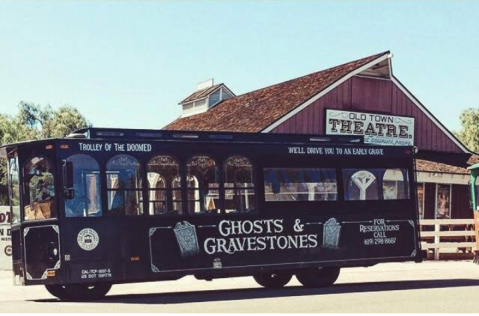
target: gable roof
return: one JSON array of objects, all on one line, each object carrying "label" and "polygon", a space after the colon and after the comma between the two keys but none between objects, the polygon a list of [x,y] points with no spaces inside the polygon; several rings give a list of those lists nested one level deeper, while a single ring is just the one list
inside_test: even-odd
[{"label": "gable roof", "polygon": [[253,132],[260,132],[319,93],[326,89],[352,72],[356,71],[380,58],[384,59],[389,55],[389,51],[381,53],[314,73],[257,90],[225,100],[205,112],[191,116],[179,118],[163,128],[167,130],[214,131]]}]

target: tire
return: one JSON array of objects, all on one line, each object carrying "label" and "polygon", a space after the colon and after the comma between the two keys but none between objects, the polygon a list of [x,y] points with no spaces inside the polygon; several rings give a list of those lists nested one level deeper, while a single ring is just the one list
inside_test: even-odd
[{"label": "tire", "polygon": [[67,291],[66,290],[65,286],[61,285],[45,285],[45,287],[50,294],[55,297],[63,301],[65,301],[69,300]]},{"label": "tire", "polygon": [[317,268],[313,268],[305,269],[301,270],[296,273],[296,277],[301,284],[306,287],[312,287],[316,288],[321,287],[327,287],[331,286],[335,283],[339,276],[340,272],[340,267],[319,267]]},{"label": "tire", "polygon": [[44,285],[49,293],[63,301],[88,301],[97,300],[105,297],[113,285],[109,283],[98,283],[100,284],[88,285],[81,284],[65,285]]},{"label": "tire", "polygon": [[283,271],[273,271],[271,272],[266,272],[258,274],[253,276],[256,282],[260,285],[266,288],[281,288],[285,286],[292,278],[293,274],[289,272]]}]

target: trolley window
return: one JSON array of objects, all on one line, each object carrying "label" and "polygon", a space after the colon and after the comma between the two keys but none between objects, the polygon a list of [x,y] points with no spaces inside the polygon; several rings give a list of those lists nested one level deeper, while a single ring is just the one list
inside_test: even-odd
[{"label": "trolley window", "polygon": [[360,200],[400,200],[409,198],[409,183],[407,170],[403,169],[382,169],[377,168],[373,169],[343,169],[344,188],[345,200],[349,201]]},{"label": "trolley window", "polygon": [[331,168],[330,169],[308,168],[264,168],[264,177],[265,199],[267,201],[333,201],[337,200],[337,189],[336,170]]},{"label": "trolley window", "polygon": [[253,168],[249,159],[241,156],[234,156],[227,159],[224,165],[225,189],[225,207],[226,213],[233,213],[254,211],[255,207],[255,195],[253,179]]},{"label": "trolley window", "polygon": [[55,196],[54,179],[54,169],[52,163],[46,157],[34,157],[24,166],[24,176],[25,190],[24,194],[25,200],[24,215],[26,221],[35,220],[47,219],[56,217],[54,201]]},{"label": "trolley window", "polygon": [[142,185],[140,164],[137,159],[129,155],[120,154],[110,159],[107,165],[107,185],[108,213],[111,215],[139,215],[143,214],[142,197]]},{"label": "trolley window", "polygon": [[9,171],[9,189],[10,203],[12,211],[12,224],[16,224],[20,223],[21,219],[20,211],[20,207],[19,200],[20,202],[19,189],[19,176],[18,157],[13,157],[9,159],[8,169]]},{"label": "trolley window", "polygon": [[65,211],[66,217],[81,217],[102,216],[101,196],[101,190],[100,171],[99,166],[96,160],[90,156],[83,154],[78,154],[72,156],[67,159],[67,163],[71,163],[73,172],[72,171],[73,183],[73,194],[70,198],[65,200]]},{"label": "trolley window", "polygon": [[151,215],[182,214],[182,209],[181,187],[180,172],[180,163],[174,158],[167,155],[161,155],[151,159],[147,166],[149,213]]},{"label": "trolley window", "polygon": [[187,191],[188,201],[187,206],[189,214],[219,214],[220,212],[218,169],[215,160],[207,156],[195,156],[187,162]]},{"label": "trolley window", "polygon": [[403,169],[388,169],[384,172],[383,181],[383,196],[385,200],[400,200],[409,199],[409,183],[407,170]]}]

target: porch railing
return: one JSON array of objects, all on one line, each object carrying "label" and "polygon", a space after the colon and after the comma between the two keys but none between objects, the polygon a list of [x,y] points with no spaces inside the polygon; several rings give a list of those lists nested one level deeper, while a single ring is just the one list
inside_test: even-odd
[{"label": "porch railing", "polygon": [[428,253],[432,251],[434,254],[434,260],[439,260],[440,256],[441,250],[456,250],[455,252],[471,253],[473,254],[476,249],[474,223],[474,219],[426,219],[424,220],[420,220],[420,229],[422,249],[427,251]]}]

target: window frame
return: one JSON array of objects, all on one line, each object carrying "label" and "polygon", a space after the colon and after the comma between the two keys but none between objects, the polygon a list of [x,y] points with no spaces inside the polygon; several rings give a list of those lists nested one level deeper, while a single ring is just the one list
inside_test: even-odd
[{"label": "window frame", "polygon": [[[93,161],[97,164],[98,168],[98,175],[99,179],[98,183],[100,187],[98,191],[97,191],[100,196],[99,202],[100,214],[99,216],[90,216],[87,211],[87,216],[67,216],[66,209],[66,205],[65,205],[68,200],[62,195],[63,204],[63,216],[66,218],[101,218],[106,216],[106,212],[104,210],[103,196],[103,192],[108,193],[107,191],[103,189],[104,185],[102,178],[104,177],[105,173],[102,167],[101,162],[97,160],[97,158],[92,155],[87,153],[80,152],[78,153],[74,153],[65,158],[65,161],[68,161],[71,157],[79,155],[84,155],[94,160]],[[109,196],[105,195],[106,199],[108,204],[108,197]]]},{"label": "window frame", "polygon": [[[361,203],[370,202],[368,203],[376,202],[409,201],[413,198],[413,194],[417,194],[417,192],[411,193],[411,187],[412,183],[415,179],[410,177],[409,167],[403,166],[363,166],[359,167],[353,166],[349,167],[340,167],[343,189],[343,200],[348,203],[353,202],[357,202]],[[344,174],[345,170],[358,170],[350,175],[352,175],[359,171],[363,171],[364,170],[370,172],[376,176],[376,174],[370,171],[378,170],[382,170],[381,177],[376,177],[376,180],[378,188],[378,198],[374,199],[356,200],[346,199],[346,193],[347,191],[345,186],[347,185],[351,177],[346,180]],[[403,182],[406,198],[386,199],[384,197],[384,176],[388,170],[398,170],[402,172],[403,178]]]},{"label": "window frame", "polygon": [[[22,202],[23,198],[22,197],[23,177],[22,173],[23,171],[21,167],[17,151],[13,151],[7,155],[7,181],[8,199],[11,216],[10,222],[11,226],[15,226],[20,225],[23,221],[23,213]],[[18,205],[15,207],[18,207],[18,222],[14,222],[15,215],[13,201],[13,185],[11,179],[11,163],[9,162],[13,159],[14,160],[17,168],[17,175]]]},{"label": "window frame", "polygon": [[434,219],[441,219],[437,217],[438,213],[438,209],[437,205],[438,199],[438,193],[439,185],[449,186],[449,218],[447,219],[452,219],[452,195],[452,184],[448,183],[435,183],[435,200],[434,215]]},{"label": "window frame", "polygon": [[[285,203],[289,204],[306,203],[309,205],[316,203],[328,203],[341,201],[340,198],[340,193],[339,186],[340,182],[338,172],[338,167],[318,166],[300,166],[302,167],[295,166],[291,166],[287,166],[277,167],[263,166],[262,171],[262,202],[268,205],[274,203]],[[284,170],[288,169],[299,170],[319,170],[317,171],[326,170],[334,170],[335,179],[336,187],[336,199],[328,200],[315,200],[289,201],[267,200],[266,197],[266,191],[265,170],[268,169],[280,169]]]},{"label": "window frame", "polygon": [[[119,217],[140,218],[145,216],[147,210],[145,208],[145,182],[147,179],[145,173],[146,169],[146,165],[142,161],[141,157],[127,153],[118,153],[106,159],[103,176],[105,180],[105,190],[104,188],[105,196],[105,202],[106,208],[103,212],[105,217]],[[108,181],[108,176],[112,174],[108,167],[108,165],[113,158],[118,156],[128,156],[134,159],[138,162],[138,166],[139,178],[141,180],[141,184],[140,188],[122,188],[124,189],[116,188],[109,188]],[[109,203],[109,194],[112,192],[134,192],[139,195],[138,207],[141,207],[142,213],[136,214],[126,214],[126,198],[124,201],[124,205],[120,214],[112,214]]]},{"label": "window frame", "polygon": [[[20,158],[18,159],[19,163],[19,168],[21,168],[19,182],[20,180],[20,195],[21,199],[20,206],[20,211],[21,219],[20,223],[32,223],[44,221],[57,220],[60,218],[58,205],[59,199],[58,181],[56,173],[58,171],[55,164],[53,164],[54,158],[42,153],[35,154],[31,154],[25,159],[20,166]],[[27,220],[25,214],[25,207],[30,204],[30,185],[26,183],[25,170],[27,164],[31,162],[33,158],[42,158],[48,160],[52,168],[53,187],[54,196],[53,211],[55,215],[48,218],[43,219]],[[28,186],[28,197],[27,194],[27,190],[24,189]]]},{"label": "window frame", "polygon": [[[221,214],[237,215],[241,215],[258,214],[258,195],[259,195],[256,172],[256,164],[250,156],[239,153],[233,153],[223,158],[221,166],[223,167],[219,169],[220,185],[220,194],[222,206],[221,210],[222,210]],[[233,188],[225,188],[226,180],[226,165],[229,159],[234,157],[241,157],[247,159],[251,166],[251,182],[252,186],[249,186],[245,188],[237,188],[239,189],[248,190],[252,190],[254,193],[254,207],[252,211],[241,211],[235,210],[235,212],[226,213],[226,190],[233,190],[237,189],[236,185],[233,181]]]},{"label": "window frame", "polygon": [[[156,154],[146,159],[146,163],[144,167],[145,171],[145,179],[141,180],[144,182],[146,181],[147,186],[143,186],[146,191],[146,196],[145,201],[147,206],[144,212],[146,216],[157,216],[161,217],[172,216],[176,217],[185,215],[185,204],[183,192],[184,191],[183,180],[183,174],[182,161],[176,155],[168,153],[156,153]],[[177,176],[171,180],[170,187],[169,189],[165,178],[160,174],[160,177],[164,179],[165,188],[150,188],[148,177],[149,172],[148,169],[151,161],[160,156],[168,156],[174,159],[177,164],[178,170]],[[153,208],[153,213],[151,213],[150,206],[152,201],[150,199],[150,192],[164,192],[166,195],[166,204],[169,205],[169,204],[178,203],[178,201],[174,199],[174,191],[179,192],[180,199],[179,202],[181,205],[177,214],[167,212],[166,214],[156,214]],[[176,177],[179,179],[180,187],[178,188],[173,188],[172,182],[176,180]],[[155,199],[154,203],[157,202]]]},{"label": "window frame", "polygon": [[[202,153],[195,153],[188,156],[184,162],[184,188],[182,185],[182,189],[184,192],[184,197],[186,198],[184,201],[185,208],[185,213],[189,216],[216,216],[224,214],[224,184],[221,165],[222,160],[215,157],[214,155]],[[201,189],[198,184],[198,188],[192,188],[188,187],[188,174],[189,176],[188,164],[196,157],[200,157],[202,156],[207,157],[211,159],[215,162],[215,166],[217,175],[217,179],[218,187],[214,189],[218,191],[218,196],[219,206],[215,207],[220,211],[216,213],[211,213],[203,212],[202,209],[204,201],[204,197],[201,197]],[[190,202],[199,203],[200,207],[200,212],[196,213],[190,210],[189,205]],[[199,200],[193,199],[195,200],[189,200],[189,193],[191,190],[192,192],[199,191]]]}]

